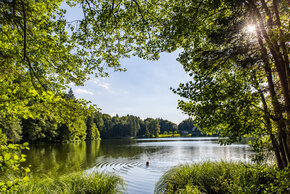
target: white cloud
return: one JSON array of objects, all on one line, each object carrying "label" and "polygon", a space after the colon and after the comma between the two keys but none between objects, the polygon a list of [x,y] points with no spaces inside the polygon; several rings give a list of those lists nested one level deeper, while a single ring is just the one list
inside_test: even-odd
[{"label": "white cloud", "polygon": [[110,84],[106,82],[101,81],[98,79],[93,79],[92,81],[94,84],[107,90],[110,90]]},{"label": "white cloud", "polygon": [[85,89],[81,89],[79,88],[74,91],[79,94],[83,94],[94,95],[94,93]]}]

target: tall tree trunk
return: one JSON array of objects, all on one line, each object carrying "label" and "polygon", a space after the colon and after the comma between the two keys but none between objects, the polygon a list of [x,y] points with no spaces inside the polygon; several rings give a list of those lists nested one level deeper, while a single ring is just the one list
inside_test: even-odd
[{"label": "tall tree trunk", "polygon": [[[273,120],[277,123],[278,127],[278,135],[279,143],[277,143],[278,148],[279,146],[279,151],[281,154],[283,162],[283,167],[286,167],[289,162],[286,155],[284,146],[281,136],[285,128],[285,124],[283,120],[282,111],[282,109],[279,103],[277,95],[275,91],[273,80],[272,72],[271,70],[269,61],[267,59],[267,53],[266,48],[265,48],[261,39],[261,38],[258,38],[258,41],[261,48],[262,58],[263,56],[264,67],[266,75],[271,98],[271,102],[274,109],[274,116]],[[259,32],[257,31],[259,37]],[[272,136],[271,139],[273,139]]]},{"label": "tall tree trunk", "polygon": [[263,106],[264,115],[263,117],[265,121],[266,126],[266,130],[269,135],[270,135],[271,143],[273,147],[274,152],[276,157],[278,167],[281,169],[285,168],[287,165],[287,161],[285,161],[285,155],[282,161],[282,159],[281,155],[283,155],[283,149],[281,149],[277,140],[274,134],[273,134],[271,121],[270,120],[270,112],[267,105],[265,97],[261,89],[258,81],[256,80],[255,75],[254,76],[256,87],[261,97],[261,99]]},{"label": "tall tree trunk", "polygon": [[[256,22],[258,25],[257,31],[260,47],[262,42],[262,37],[266,42],[270,52],[273,58],[276,69],[278,73],[279,78],[279,82],[282,87],[282,92],[284,99],[284,105],[286,108],[287,116],[288,114],[287,109],[289,108],[290,104],[288,92],[288,81],[286,72],[285,63],[282,53],[277,41],[273,40],[270,38],[272,32],[271,31],[274,25],[271,12],[264,0],[260,0],[263,9],[267,16],[267,28],[265,25],[259,9],[257,7],[254,1],[249,1],[250,8],[254,9],[253,10],[253,17],[256,18],[258,22]],[[287,135],[288,127],[287,125],[289,117],[285,119],[283,117],[283,110],[280,106],[277,96],[275,93],[273,82],[270,75],[272,73],[268,62],[266,62],[265,65],[269,87],[275,114],[276,120],[275,120],[278,126],[278,138],[280,145],[283,150],[282,155],[283,160],[289,165],[290,157],[290,152],[289,154]],[[261,48],[262,54],[264,59],[268,59],[270,55],[268,55],[266,49],[263,45]],[[268,31],[270,35],[269,37]]]},{"label": "tall tree trunk", "polygon": [[[279,41],[283,51],[283,58],[284,56],[286,78],[288,83],[288,95],[290,99],[290,71],[288,53],[288,49],[287,49],[285,41],[282,39],[279,40]],[[276,19],[276,23],[278,28],[279,28],[281,37],[284,37],[284,33],[281,28],[282,26],[280,18],[279,10],[278,12],[279,1],[275,0],[273,0],[273,8]],[[286,106],[287,119],[286,122],[286,133],[285,138],[286,136],[285,142],[286,140],[288,147],[287,145],[288,152],[289,154],[290,146],[290,105]],[[288,159],[289,160],[290,160],[289,156]]]}]

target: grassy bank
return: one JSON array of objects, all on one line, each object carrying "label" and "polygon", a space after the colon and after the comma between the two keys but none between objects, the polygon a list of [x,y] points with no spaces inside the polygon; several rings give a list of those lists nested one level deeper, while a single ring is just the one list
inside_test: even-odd
[{"label": "grassy bank", "polygon": [[180,137],[180,134],[159,134],[158,137],[159,138],[172,137]]},{"label": "grassy bank", "polygon": [[47,194],[45,193],[54,194],[62,193],[71,194],[76,194],[89,193],[94,194],[98,193],[111,194],[116,193],[123,189],[123,183],[120,177],[113,174],[102,173],[98,172],[89,174],[82,172],[74,173],[54,178],[43,178],[35,177],[30,179],[27,184],[20,185],[18,191],[13,193],[38,194]]},{"label": "grassy bank", "polygon": [[206,162],[204,163],[182,165],[175,167],[165,173],[156,185],[155,193],[180,193],[184,194],[189,193],[232,193],[290,193],[290,175],[289,168],[281,171],[275,166],[261,165],[255,165],[239,163],[219,162]]}]

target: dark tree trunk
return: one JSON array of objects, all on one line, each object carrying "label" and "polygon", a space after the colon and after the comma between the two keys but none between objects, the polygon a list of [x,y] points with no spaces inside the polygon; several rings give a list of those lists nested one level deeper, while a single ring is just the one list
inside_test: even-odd
[{"label": "dark tree trunk", "polygon": [[[270,118],[277,124],[278,128],[278,135],[276,143],[278,147],[283,164],[283,168],[290,164],[290,155],[288,146],[289,144],[289,140],[288,136],[289,128],[290,113],[289,110],[290,106],[289,95],[289,90],[288,86],[289,82],[287,76],[288,74],[289,64],[286,64],[285,55],[282,54],[280,46],[277,41],[273,40],[270,38],[272,34],[271,30],[274,26],[273,17],[271,11],[268,7],[266,2],[263,0],[259,1],[261,2],[262,9],[267,16],[267,28],[265,25],[259,9],[256,5],[255,1],[249,1],[250,10],[252,10],[254,21],[259,25],[256,31],[258,36],[258,42],[260,46],[261,50],[262,57],[264,64],[264,68],[266,75],[271,98],[271,102],[273,106],[274,112],[274,117]],[[283,98],[284,96],[283,105],[279,103],[277,94],[275,90],[272,73],[269,60],[270,54],[273,57],[273,61],[275,65],[278,76],[280,85],[281,83]],[[265,45],[264,47],[263,38],[268,46],[270,53],[269,55]],[[279,18],[279,14],[278,10],[276,9],[276,18]],[[275,6],[276,1],[273,1],[274,9],[275,11],[275,7],[277,8],[277,3]],[[287,116],[286,119],[282,116],[285,111]],[[273,143],[275,144],[273,137],[271,137]],[[284,110],[282,106],[286,108]]]}]

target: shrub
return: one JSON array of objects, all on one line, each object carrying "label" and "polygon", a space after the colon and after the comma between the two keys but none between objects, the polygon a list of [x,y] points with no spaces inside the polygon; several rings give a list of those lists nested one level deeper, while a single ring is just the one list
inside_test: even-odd
[{"label": "shrub", "polygon": [[7,144],[7,140],[6,135],[2,133],[1,128],[0,130],[0,193],[3,193],[8,191],[8,190],[12,191],[16,190],[19,186],[19,184],[23,183],[29,180],[28,176],[27,176],[30,171],[29,167],[24,168],[20,167],[21,163],[25,162],[25,155],[21,154],[21,150],[25,149],[29,149],[28,147],[28,143],[20,144]]},{"label": "shrub", "polygon": [[235,163],[225,162],[203,162],[205,163],[188,164],[175,167],[165,173],[156,185],[155,192],[158,193],[231,193],[285,193],[290,192],[290,175],[289,168],[280,171],[276,166],[252,164]]},{"label": "shrub", "polygon": [[24,193],[37,194],[48,193],[53,194],[62,193],[77,194],[88,193],[93,194],[98,193],[107,194],[105,193],[111,194],[116,193],[121,190],[123,190],[123,182],[121,178],[113,174],[103,173],[99,172],[91,173],[91,174],[83,172],[74,173],[58,177],[54,179],[50,178],[45,178],[35,177],[31,179],[27,184],[20,185],[18,191],[13,193]]}]

